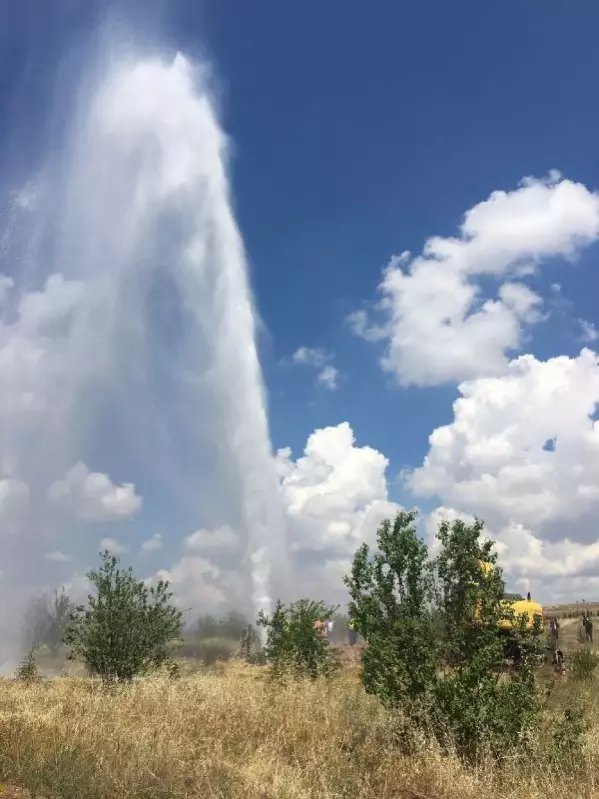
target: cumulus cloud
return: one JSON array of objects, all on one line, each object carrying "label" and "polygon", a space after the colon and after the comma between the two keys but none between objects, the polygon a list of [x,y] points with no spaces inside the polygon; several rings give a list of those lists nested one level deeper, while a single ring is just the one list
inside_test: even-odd
[{"label": "cumulus cloud", "polygon": [[140,548],[143,553],[148,553],[160,550],[162,547],[162,538],[161,534],[157,533],[150,538],[146,540],[141,544]]},{"label": "cumulus cloud", "polygon": [[[401,385],[434,385],[500,373],[508,367],[507,353],[520,348],[524,328],[543,319],[543,301],[521,279],[534,271],[543,260],[557,256],[572,260],[582,248],[596,241],[599,236],[599,196],[581,184],[564,179],[555,171],[546,180],[527,178],[513,192],[495,191],[487,199],[466,212],[457,237],[432,237],[427,240],[421,254],[413,259],[409,251],[393,258],[385,270],[379,289],[382,296],[379,307],[384,319],[381,325],[369,325],[365,311],[354,313],[350,319],[354,332],[370,340],[385,339],[387,347],[382,362],[383,369],[395,374]],[[482,276],[500,281],[496,296],[484,298],[480,283]]]},{"label": "cumulus cloud", "polygon": [[321,348],[300,347],[294,353],[291,360],[294,364],[310,366],[317,369],[317,382],[328,390],[333,391],[337,389],[340,375],[338,369],[330,363],[335,355]]},{"label": "cumulus cloud", "polygon": [[225,525],[212,530],[206,529],[200,529],[189,536],[184,540],[184,545],[187,550],[200,552],[201,551],[213,552],[223,550],[234,550],[238,548],[240,543],[239,537],[229,526]]},{"label": "cumulus cloud", "polygon": [[191,607],[197,612],[214,612],[224,608],[228,604],[240,606],[238,594],[233,592],[234,587],[231,582],[235,575],[224,575],[219,568],[206,558],[194,555],[185,555],[169,569],[163,569],[158,571],[151,581],[162,580],[168,581],[174,594],[174,598],[181,607]]},{"label": "cumulus cloud", "polygon": [[100,542],[99,547],[99,551],[103,552],[107,550],[114,555],[119,555],[127,553],[129,551],[128,547],[124,545],[120,542],[114,539],[109,537],[104,537]]},{"label": "cumulus cloud", "polygon": [[581,330],[581,341],[584,343],[593,343],[599,339],[599,332],[593,322],[587,321],[589,320],[579,319],[578,322],[580,326]]},{"label": "cumulus cloud", "polygon": [[[394,515],[401,507],[389,499],[386,472],[389,463],[385,455],[370,447],[357,445],[351,425],[345,423],[316,430],[309,436],[302,455],[295,460],[289,448],[280,449],[275,456],[288,530],[289,551],[296,594],[321,597],[331,602],[342,602],[346,600],[343,578],[348,572],[355,551],[363,541],[374,543],[376,530],[383,518]],[[230,527],[224,526],[212,530],[200,529],[184,540],[185,554],[171,569],[158,572],[155,578],[169,579],[183,605],[203,608],[205,612],[214,612],[228,605],[242,606],[245,587],[240,583],[239,570],[231,560],[231,553],[238,550],[240,539]]]},{"label": "cumulus cloud", "polygon": [[368,446],[357,446],[352,428],[346,421],[338,425],[315,430],[309,437],[303,455],[294,460],[290,449],[281,449],[277,454],[277,464],[280,477],[282,497],[287,514],[291,551],[297,573],[302,575],[302,584],[307,585],[320,596],[337,599],[344,595],[342,577],[346,574],[355,551],[363,541],[373,542],[378,525],[383,518],[394,514],[400,507],[389,500],[386,473],[389,461],[382,453]]},{"label": "cumulus cloud", "polygon": [[45,559],[56,562],[62,562],[64,563],[72,561],[72,555],[67,554],[57,550],[57,551],[50,552],[45,555]]},{"label": "cumulus cloud", "polygon": [[570,579],[599,568],[596,520],[599,509],[599,423],[596,418],[599,403],[599,356],[586,348],[575,358],[560,356],[542,362],[528,354],[510,362],[506,375],[476,379],[459,385],[461,397],[454,403],[452,423],[436,428],[429,438],[430,448],[422,466],[414,470],[407,479],[413,492],[420,497],[439,497],[448,512],[474,514],[483,518],[500,544],[503,562],[517,577],[541,579],[544,575]]},{"label": "cumulus cloud", "polygon": [[317,382],[319,383],[329,390],[333,391],[338,388],[339,372],[335,367],[329,364],[324,366],[319,372],[317,376]]},{"label": "cumulus cloud", "polygon": [[141,505],[141,498],[137,495],[133,484],[114,485],[106,474],[91,472],[85,464],[79,462],[66,474],[65,478],[52,484],[48,491],[48,498],[51,503],[78,520],[88,522],[103,522],[119,520],[130,517],[138,511]]}]

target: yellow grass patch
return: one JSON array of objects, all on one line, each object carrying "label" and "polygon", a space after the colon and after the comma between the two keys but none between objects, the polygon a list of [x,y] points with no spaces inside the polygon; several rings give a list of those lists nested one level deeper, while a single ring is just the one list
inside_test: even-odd
[{"label": "yellow grass patch", "polygon": [[354,673],[345,673],[330,682],[294,683],[283,689],[272,689],[260,670],[233,664],[220,675],[196,675],[176,681],[160,678],[143,680],[110,694],[88,679],[58,678],[30,687],[6,680],[0,683],[0,777],[8,784],[29,789],[32,794],[69,799],[109,799],[191,797],[210,799],[464,799],[471,797],[523,799],[575,799],[599,797],[599,762],[596,758],[599,711],[594,690],[564,684],[559,704],[572,702],[572,690],[584,697],[596,730],[589,736],[589,751],[576,774],[555,774],[545,767],[507,764],[500,770],[486,769],[470,774],[454,760],[425,749],[416,758],[401,757],[391,744],[391,721],[374,699],[365,695]]}]

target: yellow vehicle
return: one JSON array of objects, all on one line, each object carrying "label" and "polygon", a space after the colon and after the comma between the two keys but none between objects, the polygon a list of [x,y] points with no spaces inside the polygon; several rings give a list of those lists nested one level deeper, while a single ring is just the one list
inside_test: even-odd
[{"label": "yellow vehicle", "polygon": [[[498,632],[505,637],[504,646],[504,656],[518,660],[520,656],[520,648],[512,634],[515,628],[524,623],[525,629],[531,630],[537,622],[542,630],[544,620],[543,607],[540,603],[531,599],[530,593],[525,600],[520,594],[504,593],[502,604],[505,608],[512,611],[511,618],[502,619],[498,623]],[[492,564],[480,561],[481,569],[485,574],[489,574],[493,568]]]},{"label": "yellow vehicle", "polygon": [[[539,603],[529,598],[525,599],[516,594],[504,594],[504,599],[503,604],[512,610],[516,621],[526,615],[527,619],[525,625],[526,629],[532,629],[537,619],[543,628],[543,606]],[[509,632],[514,628],[514,624],[511,619],[504,619],[499,622],[499,627],[502,631]]]}]

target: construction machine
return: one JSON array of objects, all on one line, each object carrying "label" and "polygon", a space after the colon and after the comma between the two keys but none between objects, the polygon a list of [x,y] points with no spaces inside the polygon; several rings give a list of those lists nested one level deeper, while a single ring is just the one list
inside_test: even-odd
[{"label": "construction machine", "polygon": [[[504,592],[503,596],[502,605],[505,609],[512,612],[498,622],[498,632],[503,638],[504,657],[518,661],[522,655],[515,631],[523,625],[525,629],[532,630],[537,623],[543,629],[544,617],[542,604],[531,599],[530,592],[525,599],[521,594]],[[493,568],[492,563],[480,561],[481,568],[485,574],[489,574]]]}]

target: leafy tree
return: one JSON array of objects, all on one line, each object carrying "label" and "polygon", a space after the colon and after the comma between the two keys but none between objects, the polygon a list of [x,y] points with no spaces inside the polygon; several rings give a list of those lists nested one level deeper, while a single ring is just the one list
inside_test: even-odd
[{"label": "leafy tree", "polygon": [[[440,552],[434,563],[436,578],[436,605],[440,614],[444,637],[440,650],[442,662],[449,667],[435,685],[435,722],[437,737],[441,740],[450,740],[464,757],[475,760],[485,748],[499,755],[512,747],[520,746],[537,725],[540,711],[540,697],[535,678],[537,662],[533,652],[540,644],[540,628],[527,631],[525,618],[516,622],[510,608],[503,603],[504,587],[501,571],[497,566],[492,541],[482,539],[484,524],[478,519],[469,525],[460,520],[440,523],[437,535],[440,545]],[[518,668],[507,673],[503,666],[504,640],[499,633],[499,623],[506,620],[513,624],[513,647],[523,656]]]},{"label": "leafy tree", "polygon": [[266,629],[266,643],[264,647],[264,656],[269,666],[273,677],[279,678],[288,673],[298,676],[314,678],[328,675],[336,668],[328,640],[315,629],[314,623],[319,620],[328,621],[338,608],[328,607],[322,602],[302,599],[286,606],[278,600],[271,618],[261,612],[256,624]]},{"label": "leafy tree", "polygon": [[[535,649],[539,644],[540,629],[527,630],[525,618],[516,623],[510,608],[503,603],[503,582],[491,541],[482,540],[483,524],[477,520],[470,526],[459,520],[441,523],[437,535],[441,551],[435,559],[429,559],[428,548],[416,533],[416,513],[399,512],[394,520],[383,521],[377,533],[377,550],[373,555],[364,544],[354,556],[351,573],[345,580],[351,596],[350,615],[367,643],[363,656],[363,680],[366,690],[376,695],[402,719],[401,736],[405,745],[413,745],[415,732],[433,735],[442,746],[454,746],[464,759],[476,760],[485,749],[499,755],[522,745],[539,722],[540,698],[535,679]],[[507,672],[503,665],[503,644],[498,623],[505,618],[513,621],[516,642],[523,655],[518,668]]]},{"label": "leafy tree", "polygon": [[363,543],[354,557],[350,576],[344,578],[351,597],[349,612],[357,630],[367,642],[363,655],[363,680],[366,691],[376,695],[391,709],[401,709],[409,721],[422,722],[430,701],[435,677],[436,662],[430,603],[432,588],[427,546],[418,538],[414,524],[416,516],[415,512],[399,512],[393,521],[387,519],[382,522],[377,533],[378,551],[371,556],[369,546]]},{"label": "leafy tree", "polygon": [[135,578],[131,566],[126,570],[119,568],[119,559],[107,551],[101,553],[102,565],[98,571],[92,571],[87,575],[96,588],[96,596],[89,595],[87,608],[79,605],[72,614],[64,641],[71,646],[71,656],[83,661],[90,672],[98,675],[106,682],[126,682],[165,663],[169,657],[168,644],[180,636],[183,614],[171,604],[172,593],[168,592],[168,582],[160,581],[152,588]]}]

